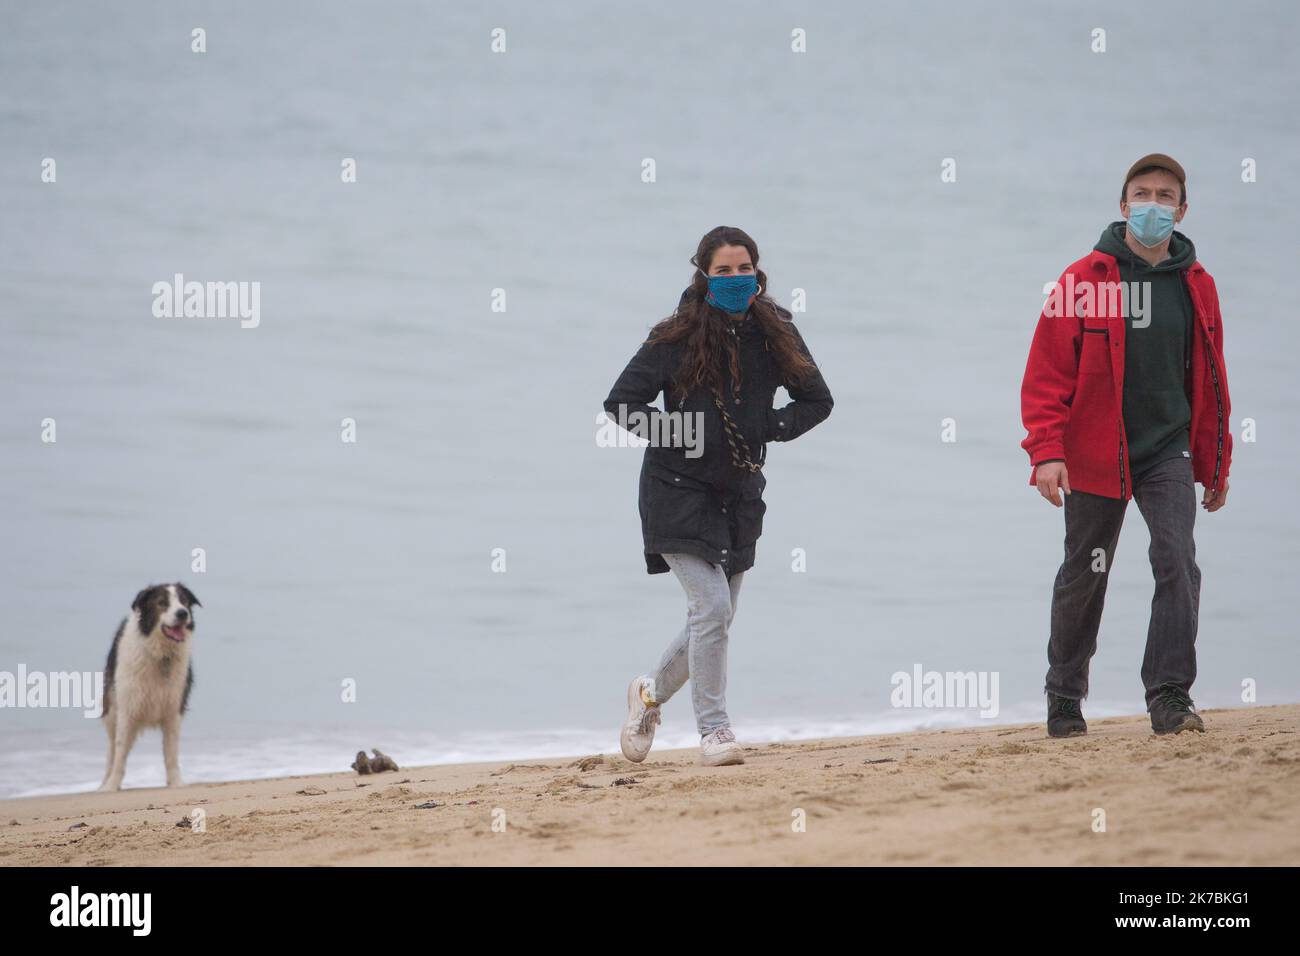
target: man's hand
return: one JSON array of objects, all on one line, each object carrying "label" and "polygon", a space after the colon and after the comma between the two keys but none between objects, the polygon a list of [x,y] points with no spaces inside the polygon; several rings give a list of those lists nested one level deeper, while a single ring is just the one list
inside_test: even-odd
[{"label": "man's hand", "polygon": [[1064,462],[1049,462],[1037,466],[1035,474],[1037,487],[1041,495],[1057,507],[1062,507],[1062,500],[1058,492],[1058,488],[1066,494],[1070,494],[1067,469]]},{"label": "man's hand", "polygon": [[1224,479],[1220,488],[1215,492],[1208,488],[1205,489],[1202,504],[1207,512],[1213,512],[1218,510],[1226,504],[1229,487],[1228,479]]}]

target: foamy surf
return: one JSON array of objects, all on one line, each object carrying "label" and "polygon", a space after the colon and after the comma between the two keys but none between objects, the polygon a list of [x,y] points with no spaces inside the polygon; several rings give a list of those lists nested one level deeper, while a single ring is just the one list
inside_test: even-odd
[{"label": "foamy surf", "polygon": [[[616,713],[609,727],[457,734],[443,740],[428,732],[357,730],[345,727],[256,739],[226,735],[212,736],[192,729],[183,736],[182,764],[186,783],[216,783],[346,771],[358,750],[378,747],[395,758],[401,767],[552,759],[618,751]],[[879,714],[806,718],[736,719],[733,726],[742,744],[750,744],[892,734],[918,730],[942,730],[1031,723],[1044,719],[1044,704],[1035,702],[1002,709],[996,718],[982,719],[976,709],[924,710],[902,708]],[[85,734],[30,731],[0,754],[0,799],[94,791],[103,777],[105,756],[103,735],[97,726]],[[165,777],[157,731],[142,734],[123,782],[125,788],[164,788]],[[700,739],[689,718],[689,708],[671,708],[655,738],[656,750],[697,747]],[[1089,719],[1123,715],[1133,709],[1100,702],[1087,707]]]}]

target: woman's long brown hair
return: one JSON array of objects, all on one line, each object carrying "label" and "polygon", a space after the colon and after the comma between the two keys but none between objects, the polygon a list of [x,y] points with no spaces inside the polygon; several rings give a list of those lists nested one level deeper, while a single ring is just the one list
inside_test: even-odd
[{"label": "woman's long brown hair", "polygon": [[748,251],[760,288],[751,305],[750,320],[756,322],[787,381],[802,385],[815,367],[801,349],[790,322],[781,316],[774,300],[767,296],[767,277],[759,267],[759,252],[752,238],[738,227],[720,226],[711,230],[701,239],[691,263],[697,267],[684,299],[674,313],[653,326],[648,340],[652,342],[686,342],[683,357],[674,379],[674,387],[683,395],[702,385],[721,395],[724,358],[735,392],[739,393],[741,382],[738,342],[730,332],[732,320],[723,312],[704,301],[708,290],[707,273],[717,249],[723,246],[744,246]]}]

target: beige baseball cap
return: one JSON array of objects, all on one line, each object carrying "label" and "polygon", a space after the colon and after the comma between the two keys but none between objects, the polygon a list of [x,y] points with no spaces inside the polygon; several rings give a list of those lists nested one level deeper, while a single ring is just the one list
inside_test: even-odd
[{"label": "beige baseball cap", "polygon": [[1186,178],[1184,168],[1175,160],[1166,154],[1158,153],[1152,153],[1141,158],[1130,167],[1126,175],[1122,189],[1121,198],[1126,197],[1128,184],[1140,170],[1155,167],[1168,171],[1176,177],[1180,184],[1185,188]]}]

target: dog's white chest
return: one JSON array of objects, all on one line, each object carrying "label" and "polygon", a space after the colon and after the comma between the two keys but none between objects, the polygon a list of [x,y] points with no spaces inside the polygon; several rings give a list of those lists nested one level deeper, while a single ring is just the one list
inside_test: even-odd
[{"label": "dog's white chest", "polygon": [[188,671],[188,652],[186,648],[177,648],[172,653],[160,656],[150,653],[145,643],[135,634],[123,635],[136,640],[124,640],[119,657],[115,682],[116,704],[142,724],[149,725],[160,723],[167,717],[179,713]]}]

